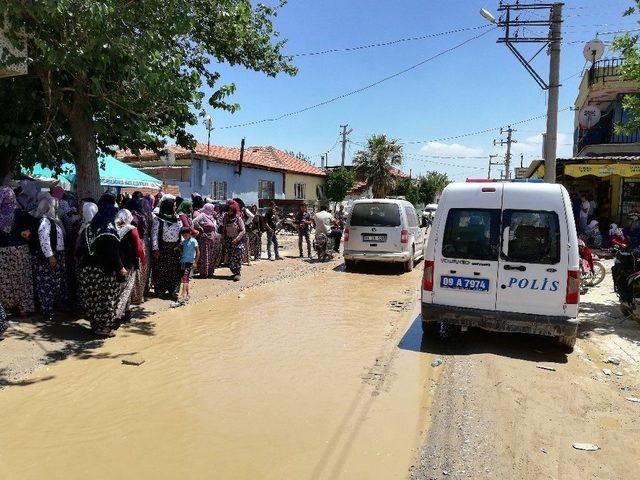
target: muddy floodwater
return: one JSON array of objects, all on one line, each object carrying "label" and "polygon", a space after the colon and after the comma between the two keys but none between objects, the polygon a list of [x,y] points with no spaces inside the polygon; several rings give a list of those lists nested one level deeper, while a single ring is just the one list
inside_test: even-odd
[{"label": "muddy floodwater", "polygon": [[[431,356],[398,346],[418,313],[419,270],[403,275],[384,269],[382,273],[329,271],[313,277],[275,283],[205,303],[162,313],[146,320],[156,323],[152,336],[120,332],[116,338],[95,349],[37,371],[26,386],[11,386],[0,391],[0,478],[22,479],[33,478],[202,478],[267,479],[406,478],[427,422],[432,380]],[[123,359],[143,363],[139,366],[121,364]]]}]

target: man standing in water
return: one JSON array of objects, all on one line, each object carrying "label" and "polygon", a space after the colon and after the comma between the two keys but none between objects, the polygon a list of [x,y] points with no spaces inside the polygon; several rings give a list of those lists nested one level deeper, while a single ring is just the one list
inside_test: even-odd
[{"label": "man standing in water", "polygon": [[273,244],[275,256],[276,261],[281,259],[279,252],[279,248],[276,230],[277,223],[278,221],[275,202],[271,201],[268,210],[264,217],[267,237],[267,255],[269,260],[272,260],[271,249]]}]

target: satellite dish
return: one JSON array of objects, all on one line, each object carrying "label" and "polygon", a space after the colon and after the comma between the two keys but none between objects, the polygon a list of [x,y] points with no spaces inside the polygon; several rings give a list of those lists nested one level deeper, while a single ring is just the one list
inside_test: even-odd
[{"label": "satellite dish", "polygon": [[583,55],[587,61],[594,62],[602,58],[604,51],[605,47],[603,42],[599,39],[595,39],[586,43],[586,44],[583,50]]},{"label": "satellite dish", "polygon": [[590,129],[594,127],[599,121],[601,117],[601,110],[597,106],[593,105],[589,105],[582,108],[579,113],[579,124],[582,129]]}]

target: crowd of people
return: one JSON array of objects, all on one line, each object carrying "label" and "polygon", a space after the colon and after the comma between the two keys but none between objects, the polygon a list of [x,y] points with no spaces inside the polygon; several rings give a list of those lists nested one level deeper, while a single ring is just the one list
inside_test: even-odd
[{"label": "crowd of people", "polygon": [[628,212],[626,225],[623,229],[619,224],[605,220],[610,206],[606,205],[600,209],[593,194],[584,194],[578,195],[572,194],[571,198],[576,227],[580,237],[588,246],[595,248],[622,247],[623,248],[640,244],[640,215],[634,212]]},{"label": "crowd of people", "polygon": [[[235,282],[241,280],[242,266],[262,258],[262,237],[267,234],[267,260],[281,260],[277,234],[279,212],[274,202],[262,216],[256,205],[247,207],[239,197],[219,204],[194,193],[189,200],[168,194],[144,195],[140,192],[122,196],[108,191],[99,198],[77,198],[74,194],[56,186],[49,191],[41,191],[35,182],[23,180],[15,190],[7,186],[0,187],[0,333],[7,329],[7,314],[27,317],[38,311],[46,320],[53,321],[62,314],[78,315],[88,320],[95,335],[109,338],[123,324],[131,320],[131,305],[140,305],[151,295],[169,300],[174,308],[189,302],[191,277],[212,278],[218,266],[227,265]],[[313,219],[302,205],[296,219],[301,257],[303,239],[307,246],[307,254],[311,256],[310,231],[312,227],[334,239],[334,250],[339,250],[344,210],[340,209],[335,218],[323,208]]]}]

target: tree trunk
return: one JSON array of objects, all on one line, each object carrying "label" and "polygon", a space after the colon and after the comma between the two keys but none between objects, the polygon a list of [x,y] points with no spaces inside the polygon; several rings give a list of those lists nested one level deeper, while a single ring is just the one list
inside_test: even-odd
[{"label": "tree trunk", "polygon": [[15,164],[15,152],[9,149],[4,148],[0,147],[0,186],[7,185],[11,179],[11,178]]},{"label": "tree trunk", "polygon": [[102,192],[100,184],[99,170],[97,154],[97,149],[96,134],[94,129],[92,116],[85,102],[77,99],[71,113],[68,118],[72,137],[71,145],[74,156],[74,161],[76,169],[76,190],[79,199],[86,197],[91,197],[97,200],[100,196]]}]

